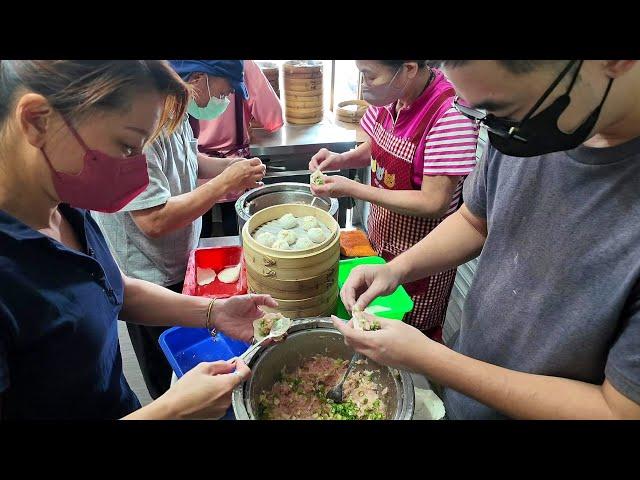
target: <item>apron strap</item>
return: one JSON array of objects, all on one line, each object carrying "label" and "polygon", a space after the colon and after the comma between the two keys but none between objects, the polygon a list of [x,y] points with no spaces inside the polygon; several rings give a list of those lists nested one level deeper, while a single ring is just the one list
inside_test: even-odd
[{"label": "apron strap", "polygon": [[249,145],[248,143],[244,143],[244,102],[240,94],[237,91],[234,96],[235,114],[235,120],[236,134],[235,145],[234,150],[248,149]]}]

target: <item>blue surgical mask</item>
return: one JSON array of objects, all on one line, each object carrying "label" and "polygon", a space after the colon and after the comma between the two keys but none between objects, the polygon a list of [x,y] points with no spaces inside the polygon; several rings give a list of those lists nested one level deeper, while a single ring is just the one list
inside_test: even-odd
[{"label": "blue surgical mask", "polygon": [[208,104],[204,107],[199,107],[193,98],[190,99],[187,110],[189,114],[198,120],[212,120],[223,114],[230,102],[227,97],[219,98],[211,96],[208,81],[208,76],[205,76],[208,91],[210,98]]}]

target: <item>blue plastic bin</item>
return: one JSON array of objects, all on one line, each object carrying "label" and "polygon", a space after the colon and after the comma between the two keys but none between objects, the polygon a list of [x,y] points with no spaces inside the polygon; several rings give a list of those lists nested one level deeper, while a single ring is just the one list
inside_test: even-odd
[{"label": "blue plastic bin", "polygon": [[173,327],[160,334],[159,343],[168,361],[178,378],[182,376],[191,369],[201,362],[209,362],[230,359],[241,355],[250,347],[249,343],[230,338],[219,332],[214,339],[206,328]]}]

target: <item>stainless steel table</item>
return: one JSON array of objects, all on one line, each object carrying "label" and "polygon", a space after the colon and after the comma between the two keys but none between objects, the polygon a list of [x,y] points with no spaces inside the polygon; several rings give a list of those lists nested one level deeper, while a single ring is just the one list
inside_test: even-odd
[{"label": "stainless steel table", "polygon": [[332,124],[325,120],[320,123],[306,126],[286,124],[276,132],[270,133],[263,129],[252,130],[250,147],[252,155],[259,156],[299,155],[307,153],[314,154],[321,148],[326,148],[330,150],[341,152],[346,151],[356,146],[357,138],[357,131]]}]

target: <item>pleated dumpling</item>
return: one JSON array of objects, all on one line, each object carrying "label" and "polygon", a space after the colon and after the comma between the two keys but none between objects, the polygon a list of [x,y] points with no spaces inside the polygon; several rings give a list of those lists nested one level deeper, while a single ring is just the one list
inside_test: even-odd
[{"label": "pleated dumpling", "polygon": [[316,169],[310,176],[310,182],[311,184],[319,186],[324,184],[325,182],[325,175],[318,169]]},{"label": "pleated dumpling", "polygon": [[279,250],[291,250],[291,248],[287,240],[283,239],[277,239],[273,244],[271,248]]},{"label": "pleated dumpling", "polygon": [[298,240],[294,246],[296,249],[300,250],[310,248],[314,245],[312,241],[307,237],[303,236],[301,236]]},{"label": "pleated dumpling", "polygon": [[295,228],[298,224],[298,222],[296,218],[293,214],[289,213],[287,213],[280,218],[279,221],[280,226],[285,229],[290,229]]},{"label": "pleated dumpling", "polygon": [[277,235],[277,240],[285,240],[289,245],[293,245],[297,241],[298,237],[296,233],[294,231],[290,230],[281,230]]},{"label": "pleated dumpling", "polygon": [[307,233],[309,238],[309,239],[315,243],[319,244],[323,242],[326,238],[325,234],[322,229],[318,228],[310,228]]},{"label": "pleated dumpling", "polygon": [[270,232],[263,232],[259,234],[258,235],[256,239],[258,243],[267,247],[271,247],[277,238]]},{"label": "pleated dumpling", "polygon": [[318,222],[315,216],[306,216],[301,219],[301,224],[302,228],[306,231],[310,230],[312,228],[318,227]]}]

